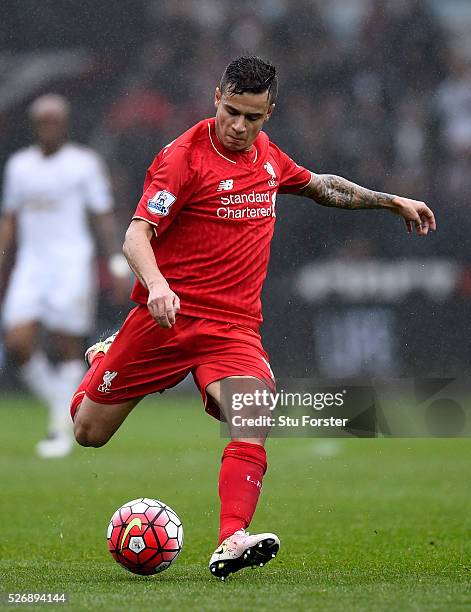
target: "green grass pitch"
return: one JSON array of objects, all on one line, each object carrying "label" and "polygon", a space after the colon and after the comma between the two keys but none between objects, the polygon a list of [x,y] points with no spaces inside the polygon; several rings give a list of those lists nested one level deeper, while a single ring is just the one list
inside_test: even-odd
[{"label": "green grass pitch", "polygon": [[[45,426],[46,412],[29,398],[3,397],[0,401],[0,590],[4,592],[68,592],[67,610],[129,610],[196,611],[309,610],[463,610],[471,608],[470,475],[471,440],[340,440],[334,454],[320,453],[326,444],[312,439],[274,439],[269,442],[269,467],[252,531],[272,530],[279,534],[282,545],[278,557],[263,569],[243,570],[222,584],[209,574],[206,563],[216,544],[218,517],[217,478],[223,443],[216,422],[204,414],[199,399],[176,396],[150,398],[140,405],[108,445],[100,449],[76,448],[72,456],[62,460],[39,460],[32,451]],[[106,528],[113,511],[124,502],[140,496],[160,498],[174,508],[183,520],[186,544],[178,560],[167,572],[150,578],[135,576],[118,567],[106,549]]]}]

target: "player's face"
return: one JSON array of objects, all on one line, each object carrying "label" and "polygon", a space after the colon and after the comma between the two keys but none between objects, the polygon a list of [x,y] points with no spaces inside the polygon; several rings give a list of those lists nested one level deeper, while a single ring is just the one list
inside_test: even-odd
[{"label": "player's face", "polygon": [[274,104],[270,104],[268,98],[268,92],[258,93],[247,93],[239,94],[221,93],[220,89],[216,88],[215,98],[216,114],[216,135],[223,146],[232,151],[241,151],[249,149],[257,137],[263,126],[264,122],[268,120],[274,108]]},{"label": "player's face", "polygon": [[39,144],[46,150],[56,150],[65,141],[67,132],[68,121],[66,115],[61,113],[44,113],[34,118],[33,123],[34,128]]}]

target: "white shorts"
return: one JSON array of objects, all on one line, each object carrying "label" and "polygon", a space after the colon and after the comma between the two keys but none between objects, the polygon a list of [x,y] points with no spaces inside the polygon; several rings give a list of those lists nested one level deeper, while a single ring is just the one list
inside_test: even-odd
[{"label": "white shorts", "polygon": [[49,330],[76,336],[87,336],[92,330],[96,308],[96,284],[94,267],[90,261],[65,261],[45,259],[41,260],[23,257],[16,264],[11,275],[2,310],[2,323],[6,329],[37,320]]}]

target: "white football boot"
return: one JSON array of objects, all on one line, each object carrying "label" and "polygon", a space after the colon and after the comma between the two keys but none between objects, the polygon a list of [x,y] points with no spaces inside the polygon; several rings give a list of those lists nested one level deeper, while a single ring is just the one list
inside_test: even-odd
[{"label": "white football boot", "polygon": [[261,567],[276,556],[280,547],[280,540],[274,533],[266,533],[251,535],[242,529],[237,531],[222,542],[213,554],[209,562],[209,568],[211,573],[216,577],[223,580],[232,573],[246,567]]},{"label": "white football boot", "polygon": [[119,330],[104,340],[99,341],[94,344],[87,349],[84,357],[86,362],[90,367],[93,360],[93,358],[96,354],[101,352],[106,353],[119,332]]},{"label": "white football boot", "polygon": [[72,435],[65,432],[52,434],[47,438],[39,442],[36,446],[36,452],[39,457],[44,458],[61,458],[67,456],[72,452],[74,445]]}]

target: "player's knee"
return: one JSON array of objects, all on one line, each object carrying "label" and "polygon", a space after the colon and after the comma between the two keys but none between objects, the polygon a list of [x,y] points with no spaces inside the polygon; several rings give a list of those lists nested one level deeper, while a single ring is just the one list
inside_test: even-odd
[{"label": "player's knee", "polygon": [[32,355],[32,344],[23,340],[21,337],[15,337],[14,334],[6,333],[4,340],[5,349],[11,359],[18,365],[22,365],[30,359]]},{"label": "player's knee", "polygon": [[110,436],[105,434],[101,431],[87,423],[84,423],[77,419],[74,425],[74,435],[78,444],[85,447],[93,447],[97,448],[103,446],[109,440]]}]

